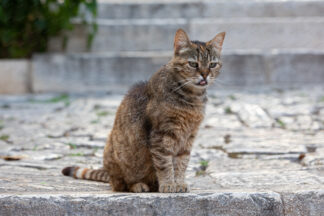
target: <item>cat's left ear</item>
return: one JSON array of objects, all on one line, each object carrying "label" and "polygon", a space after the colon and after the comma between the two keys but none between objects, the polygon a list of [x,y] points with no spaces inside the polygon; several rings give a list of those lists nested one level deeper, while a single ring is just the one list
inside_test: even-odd
[{"label": "cat's left ear", "polygon": [[177,54],[182,51],[181,50],[185,49],[190,46],[190,42],[189,38],[186,33],[183,29],[178,29],[175,36],[174,41],[174,50],[175,54]]},{"label": "cat's left ear", "polygon": [[218,52],[221,52],[224,39],[226,34],[225,32],[220,32],[222,33],[217,34],[214,38],[207,43],[209,46],[209,44],[213,46]]}]

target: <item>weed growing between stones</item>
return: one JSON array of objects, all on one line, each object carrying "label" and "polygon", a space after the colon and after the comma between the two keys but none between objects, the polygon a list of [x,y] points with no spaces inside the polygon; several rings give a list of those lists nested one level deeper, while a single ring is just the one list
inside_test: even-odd
[{"label": "weed growing between stones", "polygon": [[0,121],[0,129],[1,131],[4,127],[4,123],[1,119]]},{"label": "weed growing between stones", "polygon": [[196,176],[206,175],[207,173],[206,171],[209,163],[210,162],[206,160],[202,160],[199,162],[200,164],[199,170],[196,171]]},{"label": "weed growing between stones", "polygon": [[71,149],[77,149],[77,145],[73,143],[66,143],[66,146],[67,144],[70,148]]},{"label": "weed growing between stones", "polygon": [[9,140],[10,136],[6,134],[4,134],[0,136],[0,140],[7,142]]},{"label": "weed growing between stones", "polygon": [[228,97],[232,100],[234,101],[237,100],[236,96],[234,95],[229,95]]},{"label": "weed growing between stones", "polygon": [[97,112],[96,114],[98,117],[102,117],[106,116],[110,114],[108,111],[99,111],[101,112]]},{"label": "weed growing between stones", "polygon": [[84,153],[79,153],[81,152],[77,153],[74,153],[68,154],[68,156],[73,157],[80,157],[85,156]]},{"label": "weed growing between stones", "polygon": [[98,119],[94,120],[93,120],[89,123],[93,124],[97,124],[101,121]]},{"label": "weed growing between stones", "polygon": [[37,100],[33,99],[29,100],[29,102],[34,103],[56,103],[63,102],[66,107],[70,105],[70,99],[69,95],[64,93],[65,94],[61,94],[52,98],[44,100]]},{"label": "weed growing between stones", "polygon": [[228,106],[229,107],[226,107],[224,111],[226,112],[224,113],[229,115],[234,113],[233,112],[232,109]]},{"label": "weed growing between stones", "polygon": [[286,125],[280,118],[276,118],[275,120],[278,125],[283,129],[287,128],[286,127]]}]

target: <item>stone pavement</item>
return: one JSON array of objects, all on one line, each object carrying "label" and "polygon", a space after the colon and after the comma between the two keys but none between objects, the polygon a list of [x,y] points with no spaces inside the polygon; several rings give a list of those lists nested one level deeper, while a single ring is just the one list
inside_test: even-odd
[{"label": "stone pavement", "polygon": [[195,142],[191,160],[187,173],[187,179],[192,189],[190,194],[159,194],[155,193],[143,194],[113,193],[109,184],[73,179],[61,175],[61,169],[68,165],[77,165],[85,167],[100,167],[105,140],[113,124],[114,115],[122,98],[122,94],[97,94],[4,96],[0,96],[0,215],[324,215],[324,88],[314,87],[285,90],[277,89],[257,91],[239,89],[235,90],[211,91],[206,113],[206,117]]}]

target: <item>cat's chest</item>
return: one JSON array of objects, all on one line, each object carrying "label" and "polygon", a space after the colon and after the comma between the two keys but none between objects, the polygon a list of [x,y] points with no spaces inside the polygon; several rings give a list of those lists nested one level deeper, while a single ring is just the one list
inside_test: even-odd
[{"label": "cat's chest", "polygon": [[174,120],[175,127],[178,127],[179,131],[183,132],[183,136],[187,136],[186,135],[190,136],[190,134],[198,128],[204,117],[204,113],[203,110],[191,109],[181,109],[173,108],[172,110],[168,112],[169,116],[167,117],[174,119],[175,121]]},{"label": "cat's chest", "polygon": [[168,104],[163,104],[163,103],[158,106],[152,106],[152,109],[149,110],[150,116],[152,120],[152,124],[156,126],[156,128],[162,128],[165,130],[174,130],[181,133],[188,134],[193,130],[196,130],[199,126],[204,117],[204,109],[193,109],[180,107],[172,106]]}]

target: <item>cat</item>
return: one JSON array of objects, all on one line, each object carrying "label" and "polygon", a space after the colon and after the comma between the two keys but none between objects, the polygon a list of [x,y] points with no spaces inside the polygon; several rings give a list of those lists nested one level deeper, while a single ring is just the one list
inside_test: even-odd
[{"label": "cat", "polygon": [[168,193],[189,192],[189,187],[185,180],[185,173],[190,157],[190,152],[200,124],[204,117],[205,106],[207,101],[206,89],[219,74],[222,66],[220,58],[225,32],[219,33],[209,42],[190,41],[184,30],[178,28],[174,41],[174,53],[173,58],[147,81],[136,84],[131,88],[122,101],[117,111],[113,127],[104,150],[103,161],[103,168],[98,170],[75,167],[67,167],[62,170],[62,174],[76,178],[106,182],[110,183],[114,191],[125,192],[157,192]]}]

